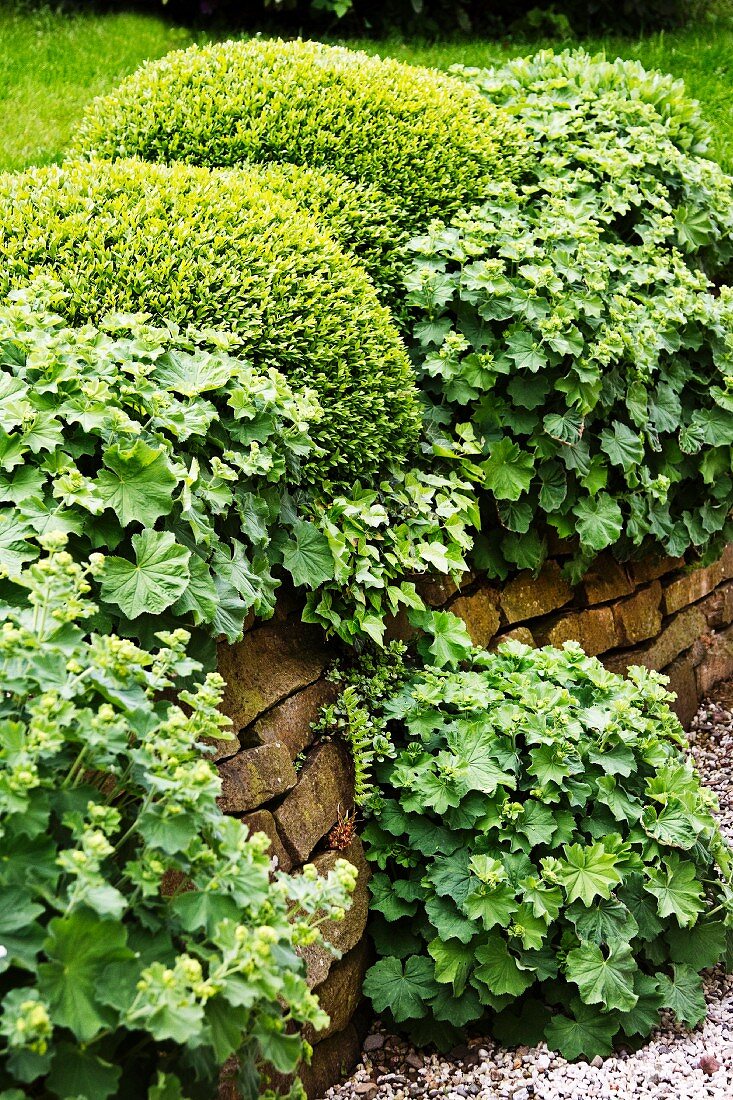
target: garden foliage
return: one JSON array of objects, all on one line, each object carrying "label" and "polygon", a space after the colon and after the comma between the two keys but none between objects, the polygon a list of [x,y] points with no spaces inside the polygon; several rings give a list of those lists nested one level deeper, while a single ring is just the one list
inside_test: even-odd
[{"label": "garden foliage", "polygon": [[689,97],[682,81],[665,74],[645,70],[639,62],[616,59],[613,63],[580,49],[556,54],[546,49],[531,57],[514,59],[500,68],[482,70],[458,67],[453,70],[497,106],[520,119],[531,147],[527,165],[532,180],[562,178],[573,192],[587,186],[595,189],[599,206],[617,217],[610,227],[622,240],[665,242],[720,266],[731,257],[729,179],[718,165],[704,157],[710,134],[697,102]]},{"label": "garden foliage", "polygon": [[733,334],[730,291],[719,287],[731,259],[732,186],[719,168],[698,155],[707,136],[695,104],[686,99],[679,84],[623,62],[608,64],[583,54],[541,55],[495,72],[468,74],[494,101],[519,115],[533,140],[532,174],[521,187],[497,183],[486,188],[484,203],[410,242],[415,261],[408,277],[414,355],[424,388],[433,395],[438,420],[454,426],[469,422],[483,444],[484,528],[476,559],[490,574],[504,576],[508,567],[537,568],[545,557],[547,527],[578,541],[571,571],[577,580],[597,552],[609,546],[626,558],[659,544],[672,555],[713,549],[732,533],[727,517],[733,504],[731,360]]},{"label": "garden foliage", "polygon": [[406,260],[404,247],[410,235],[397,228],[398,202],[388,196],[375,184],[357,182],[340,173],[293,164],[292,163],[264,163],[248,169],[254,176],[256,172],[264,187],[299,204],[338,244],[344,251],[353,254],[370,277],[382,301],[387,304],[397,318],[404,313],[404,275]]},{"label": "garden foliage", "polygon": [[305,1023],[321,1028],[328,1021],[308,988],[298,947],[319,941],[318,925],[326,918],[341,919],[355,881],[353,868],[343,860],[323,879],[312,866],[296,877],[273,871],[266,838],[218,810],[220,781],[199,742],[228,735],[218,708],[223,681],[213,673],[194,691],[179,691],[175,706],[161,696],[199,667],[185,655],[186,632],[160,633],[155,651],[144,651],[119,636],[88,634],[90,580],[110,567],[99,554],[78,565],[64,548],[66,537],[57,530],[43,536],[44,555],[16,577],[25,601],[2,606],[0,730],[0,993],[0,1091],[8,1099],[29,1095],[96,1100],[114,1097],[208,1100],[216,1090],[218,1067],[233,1053],[240,1059],[240,1083],[245,1100],[260,1097],[258,1067],[266,1064],[288,1074],[309,1051],[298,1031]]},{"label": "garden foliage", "polygon": [[250,162],[285,162],[338,172],[352,180],[377,186],[396,203],[394,229],[417,232],[433,217],[443,218],[481,197],[486,180],[515,176],[523,159],[522,127],[462,82],[436,72],[311,41],[254,40],[188,48],[142,67],[111,94],[96,101],[81,124],[70,153],[108,160],[133,156],[149,161],[180,162],[228,168]]},{"label": "garden foliage", "polygon": [[395,757],[375,766],[382,797],[363,836],[375,871],[371,882],[374,938],[380,958],[367,974],[365,989],[376,1010],[422,1044],[433,1041],[446,1050],[458,1040],[460,1028],[489,1016],[498,1037],[511,1044],[544,1041],[569,1059],[609,1054],[615,1042],[635,1042],[649,1034],[666,1007],[683,1023],[694,1026],[706,1015],[700,970],[716,964],[733,942],[732,856],[712,818],[716,798],[704,789],[683,750],[684,739],[660,677],[643,669],[631,670],[628,680],[611,674],[574,644],[537,651],[513,641],[492,654],[464,649],[455,638],[451,654],[435,652],[434,667],[402,668],[402,677],[382,678],[392,686],[376,716],[395,742]]},{"label": "garden foliage", "polygon": [[[549,534],[575,539],[574,577],[605,547],[620,554],[711,552],[733,534],[733,289],[733,195],[728,178],[704,157],[708,132],[679,83],[632,64],[550,53],[458,79],[313,43],[258,40],[191,49],[146,66],[89,111],[67,166],[0,178],[0,660],[0,888],[2,1095],[174,1100],[212,1096],[219,1064],[237,1053],[245,1100],[258,1096],[260,1063],[287,1074],[307,1052],[299,1027],[324,1024],[295,949],[317,941],[320,920],[341,915],[355,878],[342,863],[329,878],[272,876],[263,841],[217,811],[218,781],[198,742],[222,735],[217,676],[182,691],[202,670],[185,656],[186,625],[235,641],[249,615],[270,616],[283,578],[304,594],[304,619],[351,643],[384,642],[386,617],[405,611],[418,634],[419,667],[399,644],[336,679],[345,691],[322,716],[318,732],[343,736],[355,752],[357,800],[374,813],[367,830],[378,954],[366,985],[376,1009],[419,1041],[451,1047],[464,1026],[490,1016],[500,1039],[545,1040],[571,1059],[646,1037],[665,1008],[690,1025],[705,1015],[699,971],[725,955],[733,925],[732,865],[657,675],[638,670],[622,681],[575,647],[537,652],[512,642],[493,655],[473,650],[466,627],[450,613],[425,609],[412,575],[430,570],[459,576],[473,559],[493,576],[542,564]],[[414,371],[394,322],[408,334]]]},{"label": "garden foliage", "polygon": [[233,334],[228,347],[260,372],[275,367],[293,384],[313,388],[326,413],[313,432],[320,449],[311,453],[309,476],[324,491],[332,480],[350,483],[355,469],[365,479],[387,469],[390,460],[404,459],[416,442],[420,419],[410,366],[387,310],[379,304],[367,274],[292,202],[266,189],[257,172],[216,172],[184,166],[128,164],[80,164],[4,176],[0,182],[0,295],[23,285],[40,272],[58,279],[69,293],[58,305],[72,325],[99,321],[109,312],[148,312],[153,324],[222,330]]},{"label": "garden foliage", "polygon": [[[111,314],[104,326],[71,328],[50,306],[49,299],[64,309],[67,293],[45,286],[46,305],[20,292],[0,312],[0,353],[2,397],[0,412],[0,565],[11,578],[39,553],[39,540],[52,529],[68,533],[75,554],[83,559],[96,549],[110,551],[99,597],[107,617],[154,633],[163,622],[205,624],[213,634],[236,640],[249,610],[267,618],[273,611],[277,584],[271,567],[286,554],[292,570],[303,569],[296,546],[306,524],[294,514],[289,525],[282,516],[288,486],[298,483],[302,461],[314,448],[308,429],[322,414],[316,400],[305,391],[295,395],[284,377],[272,369],[260,372],[227,352],[227,335],[206,334],[222,350],[205,352],[196,347],[196,335],[170,328],[152,328],[139,316]],[[276,528],[281,534],[279,555],[271,541]]]},{"label": "garden foliage", "polygon": [[[31,292],[16,292],[0,313],[0,566],[12,580],[22,565],[39,555],[39,538],[52,529],[68,533],[74,553],[82,558],[98,548],[110,551],[104,579],[95,595],[104,610],[98,625],[122,624],[123,631],[147,640],[164,624],[202,626],[212,635],[238,639],[249,611],[267,619],[273,612],[281,576],[312,592],[307,617],[350,641],[364,635],[380,641],[387,612],[422,605],[406,575],[432,567],[444,573],[465,571],[470,529],[478,520],[475,501],[457,466],[441,475],[399,472],[380,489],[365,490],[357,481],[347,493],[324,501],[299,488],[303,463],[314,450],[312,435],[323,414],[312,393],[294,390],[276,370],[259,371],[231,353],[231,339],[226,334],[151,327],[141,316],[112,314],[99,326],[70,327],[51,306],[68,313],[68,290],[38,283]],[[201,351],[202,339],[220,350]]]}]

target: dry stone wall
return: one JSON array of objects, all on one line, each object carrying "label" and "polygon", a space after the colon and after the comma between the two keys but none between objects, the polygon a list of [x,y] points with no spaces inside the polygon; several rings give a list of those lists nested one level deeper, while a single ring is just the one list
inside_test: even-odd
[{"label": "dry stone wall", "polygon": [[[223,705],[237,739],[215,743],[215,754],[222,779],[221,808],[269,836],[280,867],[293,873],[311,861],[325,874],[339,855],[349,859],[360,871],[356,896],[345,922],[325,928],[325,936],[342,954],[338,960],[321,948],[313,949],[306,956],[309,980],[332,1020],[328,1030],[308,1037],[314,1045],[313,1062],[301,1075],[311,1100],[315,1100],[352,1067],[359,1053],[358,1009],[363,976],[370,960],[366,939],[369,870],[358,835],[344,847],[343,830],[338,830],[338,850],[333,828],[354,809],[353,769],[348,749],[337,741],[316,742],[311,726],[322,706],[335,698],[335,690],[325,677],[330,663],[343,651],[337,643],[327,643],[319,629],[300,622],[300,606],[293,592],[285,594],[272,621],[250,624],[241,643],[219,649],[219,668],[228,685]],[[432,607],[450,609],[464,620],[475,644],[490,648],[511,637],[535,646],[575,640],[613,672],[624,673],[629,664],[641,664],[669,675],[679,717],[685,725],[696,711],[699,699],[719,681],[733,676],[733,544],[714,565],[690,570],[682,559],[652,558],[622,566],[609,556],[601,556],[579,585],[571,588],[562,575],[562,546],[537,577],[521,572],[500,586],[468,576],[460,589],[442,577],[418,580],[422,596]],[[411,631],[405,619],[390,623],[391,637],[407,637]]]}]

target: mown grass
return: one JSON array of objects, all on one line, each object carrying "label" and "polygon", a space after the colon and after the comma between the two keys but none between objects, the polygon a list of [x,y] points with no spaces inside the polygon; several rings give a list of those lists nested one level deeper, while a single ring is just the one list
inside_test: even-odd
[{"label": "mown grass", "polygon": [[165,19],[126,13],[64,15],[48,10],[22,11],[11,3],[0,5],[0,169],[18,169],[59,159],[73,128],[86,105],[93,97],[110,89],[145,59],[160,56],[173,49],[188,45],[194,37],[190,32],[171,26]]},{"label": "mown grass", "polygon": [[[15,3],[0,3],[0,169],[19,169],[60,159],[72,129],[89,100],[111,88],[142,62],[209,36],[170,25],[163,17],[129,13],[63,15],[52,11],[19,11]],[[733,31],[719,28],[649,37],[641,40],[595,39],[582,42],[586,49],[613,57],[639,58],[647,67],[658,68],[684,78],[692,95],[699,99],[716,132],[712,152],[728,170],[733,170]],[[471,41],[425,44],[392,40],[380,42],[351,40],[347,44],[378,54],[445,69],[456,63],[484,66],[500,63],[508,57],[532,52],[546,45],[557,49],[580,43]]]}]

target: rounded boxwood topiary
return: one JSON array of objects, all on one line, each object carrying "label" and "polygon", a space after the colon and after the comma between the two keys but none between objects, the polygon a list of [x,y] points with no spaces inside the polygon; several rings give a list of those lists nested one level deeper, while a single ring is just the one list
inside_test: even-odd
[{"label": "rounded boxwood topiary", "polygon": [[137,156],[148,161],[182,161],[212,167],[228,167],[248,162],[287,162],[337,171],[356,181],[374,184],[399,202],[401,227],[416,230],[434,216],[444,217],[480,197],[488,179],[511,176],[523,159],[522,131],[518,124],[466,84],[437,72],[318,43],[251,40],[189,48],[142,67],[111,94],[96,101],[78,131],[71,152],[94,158],[110,159]]},{"label": "rounded boxwood topiary", "polygon": [[371,713],[371,729],[392,731],[396,755],[375,768],[382,798],[364,835],[368,856],[377,866],[371,881],[374,939],[381,958],[367,974],[365,989],[378,1012],[409,1031],[416,1042],[453,1046],[465,1025],[492,1023],[498,1038],[511,1044],[545,1041],[569,1059],[609,1054],[614,1044],[648,1036],[665,1008],[693,1027],[707,1011],[700,971],[717,963],[730,947],[733,918],[730,853],[713,818],[716,797],[703,787],[685,752],[681,727],[669,708],[664,678],[643,668],[630,669],[628,680],[613,674],[575,645],[538,650],[510,641],[493,653],[473,651],[459,669],[405,669],[400,686],[391,680],[381,707]]},{"label": "rounded boxwood topiary", "polygon": [[404,255],[409,235],[398,228],[398,203],[374,185],[358,183],[339,173],[287,163],[272,163],[248,167],[248,172],[253,175],[257,173],[266,187],[299,204],[343,249],[356,257],[372,279],[380,299],[399,315],[406,315],[404,281],[407,264]]},{"label": "rounded boxwood topiary", "polygon": [[36,275],[49,274],[60,281],[68,293],[60,308],[73,324],[97,320],[110,311],[149,313],[154,322],[223,330],[234,334],[236,351],[259,369],[275,367],[297,384],[314,388],[326,414],[312,434],[323,453],[308,460],[309,478],[321,481],[353,481],[354,476],[370,476],[410,451],[420,429],[416,393],[407,358],[386,309],[380,305],[365,273],[291,201],[264,188],[258,173],[212,172],[183,165],[165,166],[128,162],[113,164],[96,163],[37,170],[0,179],[0,295],[25,284]]}]

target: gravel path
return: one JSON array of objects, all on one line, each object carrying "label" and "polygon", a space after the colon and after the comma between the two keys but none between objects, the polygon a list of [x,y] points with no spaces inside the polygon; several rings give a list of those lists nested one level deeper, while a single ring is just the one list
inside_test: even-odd
[{"label": "gravel path", "polygon": [[[706,975],[706,989],[709,1011],[705,1024],[690,1032],[667,1020],[646,1046],[634,1053],[619,1052],[615,1057],[571,1064],[551,1053],[543,1046],[506,1050],[489,1039],[472,1040],[447,1056],[425,1055],[381,1029],[378,1021],[365,1041],[362,1062],[348,1082],[327,1092],[327,1100],[406,1100],[431,1098],[497,1100],[579,1100],[596,1097],[628,1100],[733,1100],[733,977],[719,969]],[[717,792],[720,802],[720,820],[723,830],[733,843],[733,680],[717,689],[714,699],[703,703],[688,733],[693,754],[705,782]]]}]

